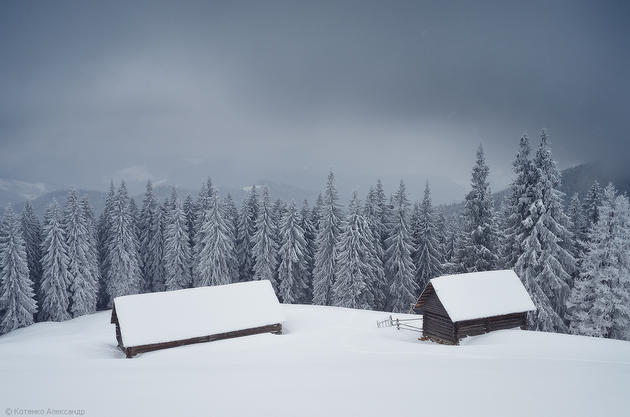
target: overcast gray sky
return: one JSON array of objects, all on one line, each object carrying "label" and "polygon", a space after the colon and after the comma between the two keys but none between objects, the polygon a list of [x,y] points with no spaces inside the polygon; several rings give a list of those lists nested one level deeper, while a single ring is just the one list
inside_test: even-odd
[{"label": "overcast gray sky", "polygon": [[195,188],[210,174],[217,183],[236,187],[264,178],[314,189],[324,183],[328,168],[336,170],[342,188],[360,188],[381,176],[389,185],[402,177],[416,190],[430,178],[438,201],[460,199],[467,184],[476,146],[482,142],[487,152],[494,188],[504,187],[510,179],[511,161],[521,134],[526,131],[536,140],[538,128],[548,128],[557,158],[563,168],[586,161],[628,162],[630,11],[629,2],[561,1],[525,2],[402,2],[172,2],[6,1],[0,2],[0,177],[103,189],[111,178],[124,178],[138,186],[148,178]]}]

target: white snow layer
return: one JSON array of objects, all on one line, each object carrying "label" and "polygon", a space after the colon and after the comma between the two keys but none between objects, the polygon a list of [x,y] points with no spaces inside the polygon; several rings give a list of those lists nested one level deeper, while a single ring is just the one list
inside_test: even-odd
[{"label": "white snow layer", "polygon": [[114,303],[121,330],[122,339],[125,347],[180,340],[280,323],[284,322],[284,316],[270,281],[263,280],[232,284],[126,296],[115,298]]},{"label": "white snow layer", "polygon": [[444,276],[429,280],[453,322],[496,316],[506,314],[531,311],[536,309],[532,301],[517,275],[511,270],[479,272]]},{"label": "white snow layer", "polygon": [[[460,346],[447,346],[418,340],[419,333],[376,328],[375,321],[386,317],[389,313],[314,306],[280,305],[286,319],[283,335],[265,334],[192,345],[142,354],[128,360],[116,346],[115,327],[109,323],[110,312],[102,312],[59,323],[41,323],[0,336],[0,410],[29,409],[83,409],[88,417],[135,416],[165,417],[182,416],[263,417],[325,416],[329,417],[442,416],[491,417],[625,416],[630,408],[630,342],[517,330],[504,330],[464,339]],[[412,315],[394,315],[400,318],[419,318]]]}]

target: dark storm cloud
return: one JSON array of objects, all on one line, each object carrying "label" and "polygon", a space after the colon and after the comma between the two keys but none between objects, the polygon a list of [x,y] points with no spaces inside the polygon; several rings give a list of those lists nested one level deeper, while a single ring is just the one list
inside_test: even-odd
[{"label": "dark storm cloud", "polygon": [[476,146],[483,141],[497,189],[509,181],[511,159],[523,130],[535,137],[539,128],[548,127],[561,166],[594,160],[627,162],[625,123],[628,115],[629,7],[623,2],[460,3],[442,2],[330,2],[177,3],[137,2],[62,2],[3,2],[0,6],[0,176],[100,188],[111,178],[125,177],[138,182],[151,178],[195,187],[208,173],[225,185],[242,185],[261,178],[291,182],[309,187],[319,186],[328,168],[336,169],[343,188],[363,187],[380,175],[391,185],[402,176],[418,189],[427,177],[435,184],[438,200],[457,199],[466,185]]}]

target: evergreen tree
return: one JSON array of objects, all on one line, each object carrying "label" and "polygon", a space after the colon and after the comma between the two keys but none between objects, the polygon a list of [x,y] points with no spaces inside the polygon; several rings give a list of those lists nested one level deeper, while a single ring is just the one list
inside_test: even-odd
[{"label": "evergreen tree", "polygon": [[96,283],[96,302],[98,307],[98,301],[100,286],[100,282],[102,278],[99,267],[99,263],[97,243],[97,233],[95,216],[94,211],[86,195],[81,200],[81,208],[86,222],[88,243],[88,266]]},{"label": "evergreen tree", "polygon": [[190,195],[188,195],[185,200],[183,205],[183,209],[185,213],[187,221],[187,227],[189,238],[189,245],[192,249],[194,247],[195,235],[195,231],[194,229],[196,221],[196,213],[197,211],[195,203]]},{"label": "evergreen tree", "polygon": [[605,188],[598,211],[598,221],[590,228],[587,250],[582,267],[583,271],[576,283],[568,303],[568,309],[570,320],[570,331],[577,334],[630,340],[630,205],[626,196],[617,196],[615,187],[611,184]]},{"label": "evergreen tree", "polygon": [[238,220],[239,216],[238,211],[229,193],[228,193],[223,203],[223,211],[226,218],[226,222],[228,229],[228,235],[232,242],[231,246],[233,250],[232,256],[233,260],[233,264],[230,269],[232,274],[230,278],[231,282],[239,282],[239,266],[237,254],[237,246]]},{"label": "evergreen tree", "polygon": [[42,269],[41,264],[41,258],[42,230],[40,221],[34,212],[30,201],[25,201],[24,208],[21,218],[21,225],[26,248],[27,257],[29,272],[29,276],[34,286],[34,292],[37,297],[41,280]]},{"label": "evergreen tree", "polygon": [[160,232],[159,213],[159,208],[157,202],[150,179],[147,183],[139,219],[139,251],[141,262],[141,267],[144,283],[144,287],[147,291],[151,291],[153,286],[153,278],[159,268],[161,257],[160,252],[156,253],[151,249],[156,245],[155,241],[162,239],[156,235]]},{"label": "evergreen tree", "polygon": [[178,197],[177,192],[177,188],[173,185],[171,189],[169,197],[165,200],[165,204],[170,217],[171,213],[176,210],[176,208]]},{"label": "evergreen tree", "polygon": [[258,218],[256,225],[256,232],[254,236],[254,245],[253,249],[254,261],[254,280],[269,280],[273,284],[274,290],[278,293],[279,287],[276,279],[277,257],[277,242],[273,239],[277,234],[272,217],[272,208],[267,187],[263,188],[263,195]]},{"label": "evergreen tree", "polygon": [[170,291],[179,289],[188,288],[192,285],[191,264],[191,250],[188,231],[188,219],[180,201],[176,200],[174,210],[171,217],[171,221],[166,227],[164,241],[164,257],[166,277],[165,278],[165,289]]},{"label": "evergreen tree", "polygon": [[66,237],[63,222],[63,215],[56,201],[53,201],[47,210],[44,220],[44,238],[42,246],[42,262],[43,272],[39,298],[41,303],[40,307],[39,320],[44,321],[62,321],[71,318],[69,312],[70,296],[68,289],[72,278],[68,269],[70,262]]},{"label": "evergreen tree", "polygon": [[195,272],[196,286],[208,286],[226,284],[230,283],[232,278],[238,274],[236,270],[237,266],[233,244],[234,240],[230,230],[229,221],[217,194],[213,193],[208,211],[203,215],[204,221],[198,234],[203,239],[199,241],[199,248],[196,273]]},{"label": "evergreen tree", "polygon": [[530,158],[531,148],[527,136],[523,135],[520,140],[519,150],[513,163],[513,170],[515,177],[509,188],[509,192],[503,203],[503,230],[501,242],[502,252],[502,263],[505,268],[513,268],[523,252],[523,243],[528,233],[528,229],[525,225],[530,213],[530,209],[534,201],[535,172]]},{"label": "evergreen tree", "polygon": [[427,181],[425,188],[423,201],[421,205],[416,204],[412,224],[413,229],[412,236],[413,242],[416,249],[414,258],[416,270],[415,277],[418,288],[423,289],[428,283],[430,279],[441,275],[442,271],[442,264],[440,259],[439,244],[437,238],[438,234],[436,228],[434,215],[431,200],[429,185]]},{"label": "evergreen tree", "polygon": [[570,220],[569,224],[570,226],[569,230],[573,238],[573,245],[572,249],[578,263],[579,264],[584,254],[587,231],[588,231],[586,218],[583,211],[583,207],[578,195],[576,192],[572,197],[568,209],[567,214]]},{"label": "evergreen tree", "polygon": [[572,237],[567,227],[569,220],[563,211],[562,202],[563,194],[557,189],[560,185],[560,173],[552,156],[546,133],[542,130],[540,143],[534,162],[534,200],[529,210],[529,215],[523,223],[527,230],[522,244],[523,250],[514,268],[530,294],[538,310],[529,316],[530,326],[538,330],[566,332],[567,326],[563,319],[571,281],[571,275],[575,269],[575,259],[567,248],[571,241]]},{"label": "evergreen tree", "polygon": [[321,211],[323,204],[323,200],[322,195],[323,194],[319,193],[317,198],[316,199],[315,204],[312,210],[311,217],[311,221],[315,229],[316,234],[319,230],[319,226],[321,217]]},{"label": "evergreen tree", "polygon": [[277,199],[272,206],[271,214],[271,218],[274,226],[273,229],[275,232],[274,239],[276,243],[276,247],[280,247],[282,239],[280,233],[281,227],[281,223],[287,211],[286,205],[281,199]]},{"label": "evergreen tree", "polygon": [[169,199],[168,199],[158,206],[158,217],[154,232],[154,239],[150,248],[155,260],[155,268],[151,277],[151,291],[164,291],[165,289],[166,274],[165,251],[165,238],[166,230],[171,221],[172,214],[174,210],[171,209],[172,205]]},{"label": "evergreen tree", "polygon": [[372,289],[377,280],[373,264],[373,259],[376,255],[374,244],[375,240],[367,220],[362,213],[358,197],[355,192],[349,207],[348,217],[340,237],[337,251],[336,274],[336,280],[333,286],[333,304],[342,307],[364,309],[371,309],[374,305],[374,294]]},{"label": "evergreen tree", "polygon": [[139,223],[138,225],[139,218],[139,214],[137,206],[133,197],[129,197],[129,211],[132,221],[132,225],[136,239],[139,243],[140,236]]},{"label": "evergreen tree", "polygon": [[63,222],[69,262],[67,266],[69,282],[70,298],[70,311],[73,317],[77,317],[86,314],[92,313],[96,311],[98,287],[98,276],[94,276],[94,262],[92,258],[93,252],[91,248],[92,241],[87,218],[85,216],[85,210],[77,192],[74,188],[67,196]]},{"label": "evergreen tree", "polygon": [[239,221],[237,245],[237,255],[239,266],[239,277],[240,281],[249,281],[253,279],[254,271],[253,269],[254,263],[253,249],[254,245],[254,237],[256,233],[256,222],[258,215],[258,199],[255,184],[251,189],[248,198],[243,201]]},{"label": "evergreen tree", "polygon": [[300,225],[304,232],[304,239],[306,244],[304,258],[305,256],[306,268],[306,272],[305,281],[307,288],[304,294],[304,298],[301,302],[305,304],[309,304],[312,302],[313,290],[312,276],[314,267],[314,262],[316,231],[311,218],[312,212],[309,208],[307,200],[304,200],[300,215]]},{"label": "evergreen tree", "polygon": [[370,188],[365,202],[364,213],[370,229],[373,240],[373,247],[375,254],[372,260],[375,277],[375,281],[370,284],[374,302],[372,307],[376,310],[385,310],[387,307],[387,295],[389,291],[389,286],[385,277],[384,266],[384,240],[383,236],[386,236],[385,217],[385,196],[379,179],[376,188]]},{"label": "evergreen tree", "polygon": [[379,233],[384,246],[384,242],[388,235],[387,231],[387,227],[391,214],[391,207],[388,207],[386,200],[386,196],[381,180],[379,179],[376,184],[374,191],[374,202],[375,212],[376,216],[380,219],[379,224],[376,225],[379,227],[378,233]]},{"label": "evergreen tree", "polygon": [[414,279],[415,270],[412,259],[413,245],[409,228],[409,205],[404,184],[401,180],[399,188],[392,198],[393,207],[391,211],[391,218],[388,223],[390,232],[385,244],[387,248],[385,252],[385,272],[389,286],[389,310],[400,314],[408,312],[411,306],[416,300],[419,290]]},{"label": "evergreen tree", "polygon": [[599,212],[598,210],[602,203],[602,191],[600,185],[598,181],[594,181],[591,187],[587,193],[584,200],[584,210],[586,221],[586,225],[588,229],[599,220]]},{"label": "evergreen tree", "polygon": [[295,206],[295,202],[291,202],[288,207],[281,221],[280,231],[281,243],[278,252],[279,265],[278,270],[279,294],[283,302],[292,304],[305,302],[308,289],[307,281],[308,277],[307,250],[307,244],[304,238],[304,231],[301,226],[300,221],[300,216]]},{"label": "evergreen tree", "polygon": [[199,254],[203,247],[203,243],[206,237],[202,235],[202,226],[208,222],[208,217],[210,214],[215,193],[211,180],[209,177],[206,182],[202,186],[197,199],[196,206],[195,225],[193,229],[194,241],[193,252],[194,266],[196,269],[199,258]]},{"label": "evergreen tree", "polygon": [[37,305],[34,298],[33,285],[29,275],[26,247],[21,228],[20,221],[13,211],[10,205],[5,211],[0,233],[0,334],[6,333],[15,329],[33,324],[33,317],[37,310]]},{"label": "evergreen tree", "polygon": [[336,260],[336,246],[341,232],[342,212],[338,204],[338,196],[335,184],[335,178],[332,170],[328,176],[327,185],[323,196],[322,205],[319,211],[320,220],[316,243],[315,263],[313,275],[313,303],[320,305],[330,305],[332,301],[332,289],[335,278]]},{"label": "evergreen tree", "polygon": [[135,233],[132,216],[130,212],[130,201],[125,183],[122,182],[112,205],[109,235],[107,246],[108,257],[107,262],[107,285],[110,307],[112,301],[115,297],[140,293],[143,288],[140,268],[137,237]]},{"label": "evergreen tree", "polygon": [[435,230],[437,246],[436,248],[441,267],[441,271],[443,274],[446,270],[446,264],[451,260],[447,258],[447,252],[449,244],[449,230],[450,226],[447,221],[445,215],[443,211],[439,210],[436,214],[435,221]]},{"label": "evergreen tree", "polygon": [[113,181],[110,181],[110,187],[106,195],[104,208],[97,225],[97,249],[99,262],[99,266],[101,279],[99,283],[99,287],[97,307],[101,309],[107,308],[109,304],[108,285],[107,281],[109,276],[107,272],[108,267],[107,263],[108,257],[108,243],[110,239],[110,226],[115,197],[115,191]]},{"label": "evergreen tree", "polygon": [[456,260],[461,272],[467,272],[486,271],[496,269],[498,262],[498,233],[495,220],[492,198],[488,181],[489,171],[481,145],[477,152],[477,159],[472,174],[471,185],[472,189],[466,196],[464,212],[464,227],[462,237],[463,241],[456,255]]}]

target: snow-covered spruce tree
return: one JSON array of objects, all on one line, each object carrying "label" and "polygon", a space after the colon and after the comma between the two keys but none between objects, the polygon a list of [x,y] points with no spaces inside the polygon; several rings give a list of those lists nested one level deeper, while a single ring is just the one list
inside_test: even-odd
[{"label": "snow-covered spruce tree", "polygon": [[175,207],[171,216],[171,220],[166,227],[164,241],[165,283],[165,289],[170,291],[179,289],[188,288],[192,285],[191,264],[192,261],[188,230],[188,219],[180,201],[176,199]]},{"label": "snow-covered spruce tree", "polygon": [[185,213],[187,221],[187,227],[189,238],[189,245],[192,249],[194,246],[194,235],[195,231],[194,230],[196,219],[196,207],[195,203],[189,194],[184,201],[183,205],[183,209]]},{"label": "snow-covered spruce tree", "polygon": [[429,185],[427,181],[425,188],[424,195],[422,203],[415,206],[412,224],[412,237],[415,248],[414,261],[416,269],[415,276],[417,287],[422,289],[426,286],[430,279],[441,275],[442,271],[442,263],[440,259],[439,244],[437,237],[437,233],[431,199]]},{"label": "snow-covered spruce tree", "polygon": [[594,182],[587,193],[584,199],[584,210],[586,221],[586,225],[588,229],[599,220],[599,208],[602,203],[602,197],[603,199],[602,191],[600,185],[598,181],[594,181]]},{"label": "snow-covered spruce tree", "polygon": [[504,268],[513,268],[523,252],[523,242],[527,236],[528,232],[526,221],[530,214],[530,209],[534,201],[535,171],[530,157],[531,149],[527,135],[522,135],[519,145],[519,149],[512,165],[515,177],[511,184],[502,206],[503,216],[503,229],[501,237],[501,262]]},{"label": "snow-covered spruce tree", "polygon": [[316,235],[316,231],[311,218],[312,212],[309,208],[308,201],[304,200],[300,215],[300,225],[304,232],[304,237],[306,244],[306,248],[304,256],[306,261],[307,269],[305,278],[305,282],[307,286],[304,297],[300,302],[304,304],[310,304],[312,301],[313,292],[312,281],[312,277],[314,266],[315,243]]},{"label": "snow-covered spruce tree", "polygon": [[[206,182],[202,186],[195,205],[196,207],[195,224],[193,228],[194,232],[193,259],[193,276],[195,276],[195,269],[198,266],[199,254],[203,246],[202,242],[206,239],[202,234],[202,227],[207,221],[207,216],[209,215],[215,193],[211,180],[209,177]],[[194,285],[197,285],[198,280],[194,278]]]},{"label": "snow-covered spruce tree", "polygon": [[68,269],[70,262],[62,211],[55,200],[48,208],[44,218],[44,238],[42,246],[42,264],[43,272],[39,298],[40,304],[39,321],[61,321],[69,319],[71,315],[69,314],[70,296],[68,289],[72,278]]},{"label": "snow-covered spruce tree", "polygon": [[111,216],[115,198],[115,190],[113,181],[110,181],[110,186],[105,198],[104,208],[99,218],[97,226],[97,247],[99,263],[99,267],[101,279],[99,283],[99,288],[97,306],[100,310],[108,307],[110,301],[107,288],[108,288],[107,282],[108,276],[107,271],[108,267],[107,263],[108,255],[108,244],[110,233]]},{"label": "snow-covered spruce tree", "polygon": [[15,329],[33,324],[34,320],[34,315],[37,311],[37,305],[34,298],[33,285],[29,275],[26,246],[22,233],[20,222],[10,205],[5,211],[0,232],[0,335]]},{"label": "snow-covered spruce tree", "polygon": [[196,207],[197,211],[196,216],[195,234],[200,233],[202,226],[207,222],[205,217],[209,212],[210,208],[212,207],[212,203],[214,196],[216,192],[213,186],[212,181],[209,177],[206,182],[202,186],[199,193],[196,203]]},{"label": "snow-covered spruce tree", "polygon": [[472,272],[494,270],[498,265],[498,233],[494,213],[492,197],[488,181],[489,169],[486,163],[485,155],[481,144],[477,151],[476,163],[473,168],[471,182],[471,191],[466,195],[463,217],[464,217],[463,240],[456,255],[456,261],[460,268],[460,272]]},{"label": "snow-covered spruce tree", "polygon": [[373,246],[374,238],[367,220],[363,215],[358,197],[355,191],[349,207],[348,215],[340,236],[337,250],[336,277],[333,287],[333,305],[342,307],[362,309],[369,309],[374,307],[374,296],[372,288],[377,279],[373,267],[373,259],[376,254]]},{"label": "snow-covered spruce tree", "polygon": [[444,257],[445,261],[443,267],[445,273],[456,273],[458,269],[454,263],[455,259],[454,253],[456,252],[457,238],[459,234],[458,228],[454,227],[452,223],[449,223],[451,227],[447,230],[446,243],[444,251]]},{"label": "snow-covered spruce tree", "polygon": [[239,282],[239,266],[236,247],[237,243],[238,223],[238,211],[229,193],[228,193],[223,203],[223,211],[226,218],[229,233],[229,237],[232,241],[233,255],[233,264],[231,268],[232,275],[230,278],[231,282]]},{"label": "snow-covered spruce tree", "polygon": [[100,286],[100,282],[102,278],[100,274],[98,254],[97,243],[97,236],[96,223],[94,211],[89,201],[87,196],[83,196],[81,200],[81,206],[84,218],[85,218],[88,235],[88,265],[95,280],[97,291],[96,295],[97,299],[97,307],[98,305],[98,293]]},{"label": "snow-covered spruce tree", "polygon": [[199,250],[197,263],[195,274],[196,286],[208,286],[226,284],[230,283],[232,278],[237,275],[237,265],[234,248],[233,244],[234,240],[229,227],[229,220],[226,215],[224,206],[219,199],[217,194],[213,193],[209,208],[207,212],[204,216],[204,221],[198,234],[203,239],[199,241]]},{"label": "snow-covered spruce tree", "polygon": [[439,209],[435,215],[435,226],[436,238],[437,244],[436,249],[438,253],[438,258],[440,262],[442,273],[446,271],[445,265],[451,260],[446,257],[447,248],[449,243],[448,241],[449,231],[450,226],[447,221],[444,212]]},{"label": "snow-covered spruce tree", "polygon": [[253,249],[254,245],[254,236],[256,232],[256,222],[258,214],[258,198],[255,184],[251,189],[248,198],[243,200],[239,220],[237,243],[237,258],[239,265],[239,281],[249,281],[253,279],[254,271],[253,269],[254,263]]},{"label": "snow-covered spruce tree", "polygon": [[168,199],[158,206],[158,223],[154,232],[154,239],[150,248],[155,258],[155,268],[151,277],[151,291],[164,291],[165,287],[166,274],[166,270],[164,254],[165,238],[165,233],[166,229],[170,223],[173,210],[171,209],[172,205]]},{"label": "snow-covered spruce tree", "polygon": [[276,242],[276,246],[279,248],[281,241],[280,229],[282,220],[286,214],[287,208],[286,204],[280,199],[278,199],[272,204],[271,217],[274,224],[274,228],[275,232],[274,239]]},{"label": "snow-covered spruce tree", "polygon": [[576,192],[571,199],[568,207],[567,214],[570,220],[569,229],[573,238],[572,245],[573,253],[579,266],[585,250],[584,244],[585,245],[588,228],[586,218],[583,211],[583,207],[578,194]]},{"label": "snow-covered spruce tree", "polygon": [[391,211],[391,218],[389,222],[389,236],[386,240],[385,263],[385,272],[389,286],[389,310],[398,313],[407,313],[418,296],[418,288],[414,278],[415,268],[412,259],[413,246],[409,224],[409,203],[406,196],[405,184],[401,180],[399,188],[392,197],[393,207]]},{"label": "snow-covered spruce tree", "polygon": [[172,185],[170,193],[169,196],[165,200],[165,204],[169,214],[170,217],[170,215],[176,208],[178,198],[176,186]]},{"label": "snow-covered spruce tree", "polygon": [[617,196],[614,186],[610,184],[605,188],[601,204],[598,208],[598,220],[590,230],[581,276],[576,282],[568,303],[568,309],[570,320],[570,329],[571,333],[628,340],[630,336],[630,205],[626,196]]},{"label": "snow-covered spruce tree", "polygon": [[151,249],[156,238],[155,233],[160,230],[159,221],[159,207],[153,189],[151,181],[148,179],[138,222],[139,234],[139,253],[141,261],[141,269],[144,282],[144,288],[150,292],[152,288],[152,279],[154,272],[158,266],[160,257],[155,254]]},{"label": "snow-covered spruce tree", "polygon": [[41,280],[41,254],[42,230],[40,221],[34,212],[30,201],[26,201],[24,207],[21,218],[21,224],[23,236],[26,245],[26,249],[29,272],[29,276],[34,286],[34,292],[37,297]]},{"label": "snow-covered spruce tree", "polygon": [[98,277],[94,275],[91,245],[92,244],[91,233],[79,195],[75,188],[68,193],[65,208],[63,222],[69,262],[67,266],[69,279],[70,311],[72,318],[95,312],[96,310],[98,287]]},{"label": "snow-covered spruce tree", "polygon": [[529,315],[530,327],[545,331],[567,332],[567,327],[564,318],[571,280],[571,275],[575,269],[575,259],[567,248],[570,244],[572,237],[568,228],[569,220],[563,211],[562,202],[563,194],[557,189],[560,185],[560,173],[552,156],[547,136],[544,129],[541,133],[541,142],[534,161],[534,199],[529,209],[529,214],[522,224],[526,227],[522,244],[522,252],[515,266],[515,270],[523,282],[537,307],[537,311]]},{"label": "snow-covered spruce tree", "polygon": [[367,196],[364,208],[364,214],[369,226],[373,240],[373,247],[375,254],[371,261],[375,276],[375,281],[370,283],[370,290],[372,291],[374,303],[371,307],[376,310],[385,310],[387,307],[387,295],[389,291],[389,287],[385,277],[384,266],[384,239],[381,237],[385,235],[384,212],[384,191],[380,198],[377,190],[380,184],[380,179],[377,185],[377,189],[371,187]]},{"label": "snow-covered spruce tree", "polygon": [[308,273],[307,244],[304,238],[304,231],[301,226],[300,221],[300,216],[293,201],[288,206],[286,211],[281,221],[280,230],[281,243],[278,252],[279,265],[278,266],[278,277],[280,297],[284,303],[288,303],[292,304],[304,302],[308,289],[307,281]]},{"label": "snow-covered spruce tree", "polygon": [[319,230],[319,226],[321,217],[321,211],[323,204],[323,198],[321,193],[319,193],[317,198],[316,198],[314,206],[312,210],[311,217],[311,221],[315,229],[316,234]]},{"label": "snow-covered spruce tree", "polygon": [[140,236],[140,233],[138,225],[139,213],[137,206],[133,197],[129,197],[129,211],[132,221],[133,228],[134,230],[134,234],[136,235],[136,239],[139,243]]},{"label": "snow-covered spruce tree", "polygon": [[141,293],[143,287],[139,262],[138,244],[130,211],[130,201],[124,180],[120,185],[112,206],[109,235],[107,246],[108,257],[107,262],[107,286],[110,306],[113,299],[119,296]]},{"label": "snow-covered spruce tree", "polygon": [[328,176],[327,185],[322,198],[322,205],[319,211],[320,219],[316,242],[316,251],[314,259],[313,286],[313,304],[322,305],[331,305],[332,301],[332,289],[335,278],[336,260],[336,248],[341,231],[342,211],[338,203],[338,194],[335,185],[335,180],[334,173],[331,171]]},{"label": "snow-covered spruce tree", "polygon": [[277,244],[273,237],[277,235],[275,228],[275,224],[272,218],[272,206],[270,201],[268,189],[264,187],[263,194],[256,226],[256,232],[254,236],[254,245],[253,249],[254,263],[254,280],[270,280],[277,294],[279,293],[279,288],[276,275],[278,249]]},{"label": "snow-covered spruce tree", "polygon": [[224,199],[224,203],[226,215],[231,224],[231,228],[235,237],[238,235],[239,215],[238,210],[234,202],[230,193],[228,193]]},{"label": "snow-covered spruce tree", "polygon": [[530,214],[530,208],[534,201],[535,172],[530,157],[531,149],[528,137],[524,134],[520,140],[519,149],[512,164],[515,177],[511,184],[507,195],[502,205],[503,217],[503,228],[501,238],[501,263],[504,268],[513,268],[523,251],[522,244],[527,235],[528,230],[524,223]]}]

